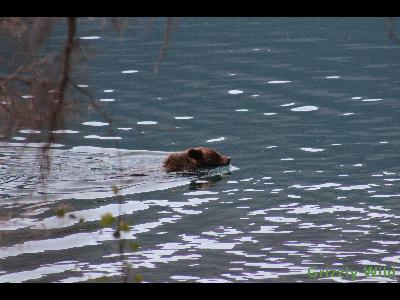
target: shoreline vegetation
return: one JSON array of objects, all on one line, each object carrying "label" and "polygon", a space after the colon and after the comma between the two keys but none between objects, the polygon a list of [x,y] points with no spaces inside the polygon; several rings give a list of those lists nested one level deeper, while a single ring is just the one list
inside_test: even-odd
[{"label": "shoreline vegetation", "polygon": [[[43,144],[37,150],[41,152],[37,157],[40,170],[37,175],[40,179],[42,188],[46,188],[46,180],[52,165],[51,149],[58,141],[59,136],[56,132],[64,129],[66,123],[85,114],[90,110],[96,110],[109,125],[110,136],[115,136],[114,121],[98,102],[94,100],[90,90],[84,86],[76,83],[84,78],[84,65],[93,55],[93,50],[89,48],[79,38],[78,34],[80,22],[85,21],[98,22],[99,27],[110,27],[117,33],[122,35],[129,22],[136,22],[136,18],[128,18],[38,17],[0,17],[0,36],[4,45],[3,49],[0,53],[0,141],[8,141],[18,132],[27,128],[32,131],[39,133],[36,138]],[[132,266],[124,259],[124,254],[127,248],[131,251],[137,251],[140,247],[138,243],[122,239],[120,231],[130,231],[130,226],[120,213],[116,218],[110,212],[101,216],[100,225],[116,227],[112,236],[119,241],[119,258],[122,263],[123,282],[140,282],[144,279],[139,273],[132,274]],[[164,34],[162,38],[162,45],[153,66],[153,74],[156,76],[162,63],[166,56],[172,32],[177,23],[175,18],[166,17]],[[55,27],[65,27],[64,36],[58,36],[59,43],[54,47],[46,48],[47,43],[52,37]],[[62,219],[71,208],[61,203],[54,210],[54,215]],[[143,34],[148,33],[156,18],[145,18],[143,29]],[[120,206],[122,204],[118,186],[114,185],[112,190]],[[0,220],[11,220],[15,215],[8,210],[7,215],[0,214]],[[69,214],[68,218],[75,218],[73,214]],[[80,219],[78,223],[84,223],[85,219]],[[103,278],[94,281],[107,281]]]}]

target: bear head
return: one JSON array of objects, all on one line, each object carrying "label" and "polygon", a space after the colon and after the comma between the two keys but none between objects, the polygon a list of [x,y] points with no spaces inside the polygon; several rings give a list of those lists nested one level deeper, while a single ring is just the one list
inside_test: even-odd
[{"label": "bear head", "polygon": [[196,148],[190,148],[180,152],[173,153],[168,156],[164,162],[163,167],[167,172],[188,171],[192,171],[201,168],[209,168],[221,166],[225,166],[230,164],[231,158],[227,156],[223,156],[216,151],[212,149],[204,147],[198,147]]}]

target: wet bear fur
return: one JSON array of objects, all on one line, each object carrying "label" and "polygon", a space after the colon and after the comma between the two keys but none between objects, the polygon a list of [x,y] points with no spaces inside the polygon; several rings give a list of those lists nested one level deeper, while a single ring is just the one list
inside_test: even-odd
[{"label": "wet bear fur", "polygon": [[168,172],[177,172],[192,171],[203,168],[209,168],[221,166],[225,166],[230,164],[231,158],[220,154],[216,151],[212,149],[204,147],[199,147],[195,148],[190,148],[180,152],[171,153],[165,160],[163,164],[163,168]]}]

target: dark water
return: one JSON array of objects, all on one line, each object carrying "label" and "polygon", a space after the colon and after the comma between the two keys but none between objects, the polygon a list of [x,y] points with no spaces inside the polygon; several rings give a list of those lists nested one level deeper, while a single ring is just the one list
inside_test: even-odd
[{"label": "dark water", "polygon": [[[152,74],[162,43],[165,20],[157,20],[148,32],[141,21],[131,24],[122,35],[97,25],[95,20],[80,23],[80,41],[96,51],[96,56],[88,64],[86,80],[82,82],[115,121],[113,136],[107,124],[84,122],[105,122],[98,113],[91,111],[81,120],[71,123],[54,149],[55,165],[46,190],[37,184],[35,162],[36,148],[26,148],[22,155],[18,150],[23,143],[33,140],[35,134],[24,131],[15,140],[1,144],[1,207],[4,217],[0,229],[0,282],[77,282],[106,276],[111,281],[122,281],[119,241],[112,236],[113,229],[100,227],[99,220],[105,212],[123,215],[132,227],[121,237],[140,244],[139,251],[126,251],[124,257],[147,282],[249,282],[364,281],[397,282],[400,270],[400,205],[398,147],[400,143],[399,117],[400,47],[388,38],[386,20],[382,18],[182,18],[172,35],[167,53],[156,77]],[[217,170],[214,175],[185,177],[159,172],[159,166],[167,152],[200,145],[214,148],[232,158],[231,170]],[[330,269],[359,271],[354,279],[349,275],[310,279],[310,270]],[[365,276],[364,267],[395,269],[396,276]],[[54,208],[62,203],[68,205],[77,219],[54,217]],[[112,193],[112,185],[121,186],[121,206]],[[151,174],[147,177],[130,176],[143,170]],[[56,32],[53,40],[64,38]]]}]

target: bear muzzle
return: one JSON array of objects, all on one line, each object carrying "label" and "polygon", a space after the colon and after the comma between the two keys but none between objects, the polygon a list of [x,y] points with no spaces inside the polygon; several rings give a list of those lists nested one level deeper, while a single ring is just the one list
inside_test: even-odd
[{"label": "bear muzzle", "polygon": [[222,164],[225,165],[229,165],[231,161],[231,158],[227,156],[223,156],[222,159]]}]

